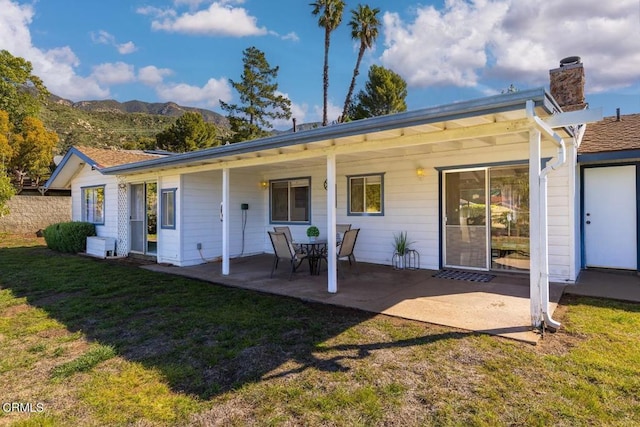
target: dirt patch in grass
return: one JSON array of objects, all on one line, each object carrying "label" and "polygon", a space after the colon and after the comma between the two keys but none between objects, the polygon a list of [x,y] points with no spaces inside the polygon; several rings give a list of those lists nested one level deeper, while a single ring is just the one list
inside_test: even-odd
[{"label": "dirt patch in grass", "polygon": [[18,305],[14,305],[7,307],[3,310],[2,311],[2,315],[5,317],[12,317],[25,312],[32,309],[32,307],[27,304],[16,304]]},{"label": "dirt patch in grass", "polygon": [[539,354],[560,356],[568,354],[574,348],[588,339],[588,335],[577,332],[569,332],[565,326],[569,320],[568,316],[570,305],[576,301],[576,296],[563,296],[554,313],[553,318],[562,324],[561,328],[557,331],[553,332],[546,332],[544,336],[534,348]]}]

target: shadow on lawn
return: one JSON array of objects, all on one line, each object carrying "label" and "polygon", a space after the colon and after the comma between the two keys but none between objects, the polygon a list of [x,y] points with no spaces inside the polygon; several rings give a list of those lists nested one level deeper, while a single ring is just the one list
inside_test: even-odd
[{"label": "shadow on lawn", "polygon": [[457,339],[470,335],[436,327],[423,328],[434,333],[407,339],[374,342],[362,331],[327,341],[368,320],[374,315],[360,311],[303,302],[295,299],[262,294],[148,271],[127,263],[94,260],[77,256],[61,255],[42,248],[0,249],[1,287],[10,289],[16,297],[26,297],[30,305],[42,308],[72,331],[80,331],[88,338],[114,347],[120,356],[158,370],[163,374],[174,391],[192,394],[206,399],[249,382],[280,378],[312,368],[323,372],[342,372],[350,370],[345,359],[366,359],[375,350],[425,345],[444,339]]}]

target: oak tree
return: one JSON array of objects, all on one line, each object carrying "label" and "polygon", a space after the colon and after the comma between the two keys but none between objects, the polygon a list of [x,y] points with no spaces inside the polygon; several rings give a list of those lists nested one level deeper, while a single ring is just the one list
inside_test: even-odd
[{"label": "oak tree", "polygon": [[12,150],[11,160],[9,161],[10,169],[14,171],[20,178],[27,176],[39,183],[41,179],[49,175],[50,171],[50,167],[53,159],[53,151],[58,141],[58,137],[57,133],[47,130],[38,118],[28,116],[23,119],[19,131],[13,134],[9,143]]},{"label": "oak tree", "polygon": [[14,56],[6,50],[0,50],[0,109],[8,112],[10,120],[17,129],[21,127],[25,117],[30,116],[37,116],[41,105],[45,100],[49,94],[41,79],[32,74],[32,64],[23,58]]}]

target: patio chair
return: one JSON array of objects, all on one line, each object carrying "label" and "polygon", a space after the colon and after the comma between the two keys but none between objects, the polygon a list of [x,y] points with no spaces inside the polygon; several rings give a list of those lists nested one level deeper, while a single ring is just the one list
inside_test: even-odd
[{"label": "patio chair", "polygon": [[351,224],[336,224],[336,231],[338,235],[338,240],[337,244],[339,245],[345,232],[351,229]]},{"label": "patio chair", "polygon": [[283,233],[287,237],[288,241],[293,247],[296,252],[300,252],[300,246],[294,242],[290,229],[288,226],[274,226],[274,231],[279,233]]},{"label": "patio chair", "polygon": [[341,272],[340,267],[340,259],[348,259],[350,265],[354,266],[358,275],[357,264],[356,259],[353,253],[355,246],[358,234],[361,229],[350,229],[345,232],[341,243],[337,251],[337,269],[339,273]]},{"label": "patio chair", "polygon": [[297,269],[306,257],[306,255],[304,254],[297,253],[293,248],[285,233],[275,232],[268,231],[274,251],[274,261],[273,263],[270,277],[273,278],[274,271],[278,266],[279,260],[285,260],[290,263],[291,270],[289,276],[289,280],[291,280],[293,274]]},{"label": "patio chair", "polygon": [[351,224],[336,224],[336,232],[343,234],[347,231],[351,229]]}]

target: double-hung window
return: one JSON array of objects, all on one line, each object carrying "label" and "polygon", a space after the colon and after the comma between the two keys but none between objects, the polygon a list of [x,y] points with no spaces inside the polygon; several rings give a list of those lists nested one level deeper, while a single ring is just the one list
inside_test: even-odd
[{"label": "double-hung window", "polygon": [[348,215],[359,215],[380,216],[384,215],[384,173],[371,174],[354,176],[347,176],[348,182]]},{"label": "double-hung window", "polygon": [[270,223],[310,223],[310,178],[297,178],[295,179],[274,180],[270,182]]},{"label": "double-hung window", "polygon": [[161,215],[161,229],[176,229],[176,189],[174,188],[172,189],[162,189],[161,192],[161,201],[160,199],[161,209],[160,213]]},{"label": "double-hung window", "polygon": [[82,187],[82,221],[89,222],[95,224],[101,225],[105,223],[105,213],[104,209],[105,205],[105,186]]}]

